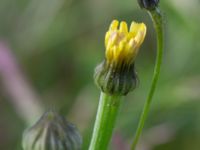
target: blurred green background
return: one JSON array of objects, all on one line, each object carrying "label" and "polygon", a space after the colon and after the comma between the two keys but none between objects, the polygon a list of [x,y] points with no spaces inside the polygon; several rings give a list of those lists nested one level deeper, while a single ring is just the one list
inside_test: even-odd
[{"label": "blurred green background", "polygon": [[[90,139],[97,107],[98,103],[99,91],[93,83],[93,71],[95,67],[104,57],[104,35],[113,19],[124,20],[130,24],[132,20],[139,22],[144,22],[148,28],[147,36],[140,50],[136,63],[136,67],[140,80],[140,84],[137,89],[130,93],[124,100],[118,119],[117,124],[110,149],[117,150],[127,150],[135,132],[141,110],[148,92],[152,76],[156,52],[156,46],[155,35],[152,23],[147,13],[139,8],[136,0],[25,0],[0,0],[0,150],[21,150],[21,141],[23,130],[28,126],[37,120],[40,115],[48,108],[55,108],[68,118],[69,121],[77,125],[83,137],[83,150],[86,150]],[[161,75],[149,116],[146,123],[144,131],[138,146],[138,150],[200,150],[200,144],[200,32],[200,0],[195,0],[191,1],[185,0],[161,0],[160,6],[164,16],[165,38],[165,49]]]}]

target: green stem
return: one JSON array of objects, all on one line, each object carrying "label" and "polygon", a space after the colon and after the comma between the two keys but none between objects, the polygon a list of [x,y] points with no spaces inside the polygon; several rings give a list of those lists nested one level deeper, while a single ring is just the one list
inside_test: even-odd
[{"label": "green stem", "polygon": [[159,76],[161,67],[163,51],[163,32],[162,17],[160,12],[158,8],[154,9],[156,10],[148,11],[151,17],[154,24],[154,27],[156,31],[157,37],[157,53],[156,62],[155,66],[154,71],[152,82],[149,93],[142,112],[138,126],[133,143],[132,142],[131,150],[135,150],[137,144],[143,129],[145,121],[147,117],[150,107],[150,105],[152,101],[153,96],[155,91]]},{"label": "green stem", "polygon": [[90,145],[89,150],[106,150],[108,146],[110,139],[111,139],[113,130],[117,115],[120,105],[121,100],[121,96],[115,95],[108,95],[102,92],[100,98],[96,119],[93,132],[92,139]]}]

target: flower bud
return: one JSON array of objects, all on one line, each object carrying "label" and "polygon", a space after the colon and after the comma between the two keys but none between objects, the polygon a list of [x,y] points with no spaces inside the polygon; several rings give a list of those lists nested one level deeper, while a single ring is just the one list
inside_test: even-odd
[{"label": "flower bud", "polygon": [[144,8],[148,10],[152,10],[156,8],[158,6],[159,2],[159,0],[138,0],[138,2],[141,8]]},{"label": "flower bud", "polygon": [[95,80],[95,82],[100,89],[105,93],[110,94],[125,95],[136,87],[137,81],[137,76],[135,71],[134,62],[135,64],[135,59],[139,50],[139,48],[143,42],[146,34],[146,27],[144,23],[138,23],[132,22],[129,31],[127,24],[123,21],[119,24],[118,20],[114,20],[111,24],[109,29],[105,36],[105,45],[106,49],[105,54],[105,60],[96,68],[94,76]]},{"label": "flower bud", "polygon": [[22,145],[24,150],[80,150],[82,141],[81,137],[76,127],[67,121],[66,121],[64,117],[60,116],[59,114],[54,111],[48,111],[43,115],[37,123],[30,128],[26,129],[23,135],[23,140]]}]

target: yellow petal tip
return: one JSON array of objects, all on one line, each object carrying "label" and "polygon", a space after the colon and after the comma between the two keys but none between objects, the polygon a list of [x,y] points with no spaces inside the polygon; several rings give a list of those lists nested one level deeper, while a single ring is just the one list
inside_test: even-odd
[{"label": "yellow petal tip", "polygon": [[118,28],[119,21],[117,20],[113,20],[110,26],[110,30],[117,30]]},{"label": "yellow petal tip", "polygon": [[122,32],[123,32],[127,33],[128,31],[128,27],[126,22],[122,21],[120,24],[120,29],[118,29]]}]

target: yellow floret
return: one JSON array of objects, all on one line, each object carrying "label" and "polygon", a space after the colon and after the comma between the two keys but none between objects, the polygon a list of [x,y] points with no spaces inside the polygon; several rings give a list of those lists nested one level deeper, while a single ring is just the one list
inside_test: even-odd
[{"label": "yellow floret", "polygon": [[122,21],[119,26],[119,21],[115,20],[111,23],[111,24],[109,29],[105,36],[105,40],[106,52],[105,51],[106,58],[108,63],[114,63],[121,64],[123,63],[130,64],[134,61],[137,54],[139,48],[143,42],[146,34],[146,25],[143,23],[138,23],[132,22],[130,28],[128,32],[128,27],[126,22]]}]

